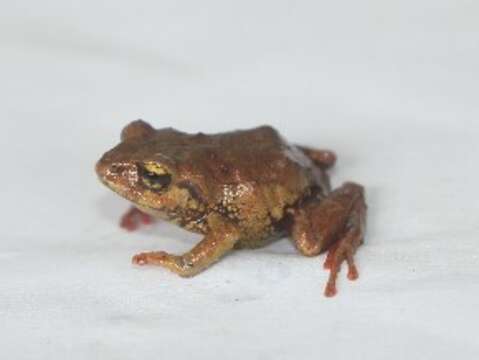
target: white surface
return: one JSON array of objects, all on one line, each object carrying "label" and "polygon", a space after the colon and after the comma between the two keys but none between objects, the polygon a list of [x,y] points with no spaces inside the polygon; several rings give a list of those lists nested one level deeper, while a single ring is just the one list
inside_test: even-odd
[{"label": "white surface", "polygon": [[[475,359],[479,358],[478,313],[479,304],[478,183],[479,4],[475,1],[237,1],[138,1],[125,3],[112,1],[69,1],[13,2],[0,4],[0,124],[0,146],[2,203],[0,237],[0,350],[4,359],[346,359]],[[98,183],[92,168],[97,158],[117,141],[122,125],[141,116],[158,127],[173,126],[185,131],[214,132],[271,123],[293,142],[336,149],[340,160],[332,175],[334,185],[349,179],[366,184],[370,209],[368,237],[357,256],[361,279],[351,284],[341,272],[338,297],[326,300],[322,294],[327,275],[321,265],[324,257],[310,259],[299,256],[286,239],[262,250],[236,252],[199,276],[185,281],[162,269],[132,267],[129,258],[141,250],[158,249],[179,252],[189,249],[199,237],[163,223],[130,235],[117,228],[117,220],[128,205]]]}]

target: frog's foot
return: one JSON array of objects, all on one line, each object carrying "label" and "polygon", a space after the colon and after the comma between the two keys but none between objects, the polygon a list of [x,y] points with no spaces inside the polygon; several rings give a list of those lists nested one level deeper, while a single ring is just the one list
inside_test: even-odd
[{"label": "frog's foot", "polygon": [[358,228],[353,227],[334,244],[330,248],[325,262],[324,267],[330,271],[329,277],[324,294],[329,297],[333,296],[337,293],[336,284],[336,280],[342,264],[346,260],[348,267],[348,272],[347,276],[349,280],[356,280],[359,276],[358,271],[354,262],[354,255],[358,247],[363,241],[363,235]]},{"label": "frog's foot", "polygon": [[153,251],[151,252],[146,252],[135,255],[132,259],[133,264],[142,266],[145,265],[152,265],[163,266],[181,275],[187,276],[185,272],[187,269],[187,264],[185,264],[181,256],[171,255],[166,252],[162,251]]},{"label": "frog's foot", "polygon": [[298,146],[301,151],[308,157],[318,166],[323,169],[327,169],[332,167],[336,163],[337,157],[334,152],[329,150],[325,150],[315,149],[303,146]]},{"label": "frog's foot", "polygon": [[132,231],[136,230],[143,224],[147,225],[152,223],[153,221],[152,217],[135,207],[131,207],[122,217],[120,222],[120,226],[128,231]]},{"label": "frog's foot", "polygon": [[184,277],[192,276],[200,272],[205,269],[234,247],[239,238],[239,232],[234,225],[216,215],[211,215],[208,219],[208,224],[210,231],[195,247],[188,252],[182,255],[174,255],[161,251],[148,252],[135,255],[132,259],[133,264],[140,265],[153,265],[162,266]]},{"label": "frog's foot", "polygon": [[365,229],[366,206],[364,198],[364,191],[361,186],[353,183],[347,183],[334,191],[327,197],[321,200],[312,200],[295,211],[292,233],[294,242],[299,251],[306,256],[314,256],[325,250],[329,250],[324,266],[330,273],[324,294],[329,297],[333,296],[337,293],[336,286],[336,280],[342,264],[345,260],[348,266],[348,279],[353,280],[358,279],[358,272],[354,262],[354,254],[363,241]]}]

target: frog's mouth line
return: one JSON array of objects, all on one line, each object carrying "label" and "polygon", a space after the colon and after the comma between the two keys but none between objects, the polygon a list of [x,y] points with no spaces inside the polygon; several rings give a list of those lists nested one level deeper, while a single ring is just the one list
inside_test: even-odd
[{"label": "frog's mouth line", "polygon": [[[123,198],[134,203],[136,203],[138,197],[141,196],[139,192],[134,192],[131,187],[128,187],[109,180],[104,177],[99,175],[99,179],[106,187],[122,197]],[[133,193],[137,193],[136,197],[130,195]]]},{"label": "frog's mouth line", "polygon": [[123,198],[130,202],[136,207],[148,214],[160,219],[167,220],[171,220],[175,217],[169,215],[167,210],[165,209],[153,207],[139,201],[142,196],[142,192],[132,190],[132,188],[108,180],[103,177],[99,176],[101,182],[107,187],[114,192],[119,195]]}]

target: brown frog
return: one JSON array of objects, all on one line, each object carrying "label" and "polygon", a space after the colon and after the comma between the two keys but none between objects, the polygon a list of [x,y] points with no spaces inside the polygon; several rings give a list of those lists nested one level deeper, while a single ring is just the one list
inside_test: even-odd
[{"label": "brown frog", "polygon": [[326,170],[336,162],[334,152],[289,144],[270,126],[211,135],[182,133],[171,128],[156,129],[140,119],[131,123],[123,129],[120,144],[104,154],[96,166],[96,172],[103,183],[117,193],[132,202],[135,206],[122,218],[121,225],[128,230],[134,230],[142,223],[149,223],[153,217],[171,221],[190,231],[203,234],[203,238],[193,249],[182,255],[174,255],[161,251],[141,253],[133,257],[133,264],[144,265],[148,264],[162,266],[182,276],[192,276],[203,270],[233,249],[261,247],[279,236],[290,235],[297,250],[305,256],[315,256],[328,249],[325,267],[331,271],[324,295],[333,296],[336,292],[336,278],[342,263],[346,261],[349,269],[347,278],[354,280],[359,276],[352,258],[364,238],[366,210],[363,187],[353,183],[347,183],[332,192]]}]

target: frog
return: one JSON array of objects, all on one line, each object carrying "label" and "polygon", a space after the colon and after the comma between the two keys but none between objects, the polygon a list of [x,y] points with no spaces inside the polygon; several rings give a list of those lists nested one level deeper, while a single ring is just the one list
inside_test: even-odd
[{"label": "frog", "polygon": [[354,182],[346,182],[333,190],[330,183],[329,172],[338,159],[334,151],[290,143],[273,127],[265,125],[254,128],[211,134],[182,132],[170,127],[156,129],[144,120],[136,120],[123,127],[119,144],[104,154],[96,164],[96,172],[100,181],[117,194],[131,202],[132,206],[121,219],[120,225],[130,232],[157,219],[164,219],[203,237],[191,250],[179,255],[161,251],[143,252],[133,256],[132,263],[141,266],[148,265],[161,266],[183,277],[190,277],[200,273],[229,253],[238,249],[253,249],[263,247],[277,239],[288,237],[301,255],[312,257],[326,252],[324,267],[330,272],[323,294],[328,297],[336,295],[338,274],[343,264],[347,264],[348,270],[347,277],[353,281],[359,277],[354,255],[364,241],[367,209],[364,186]]}]

